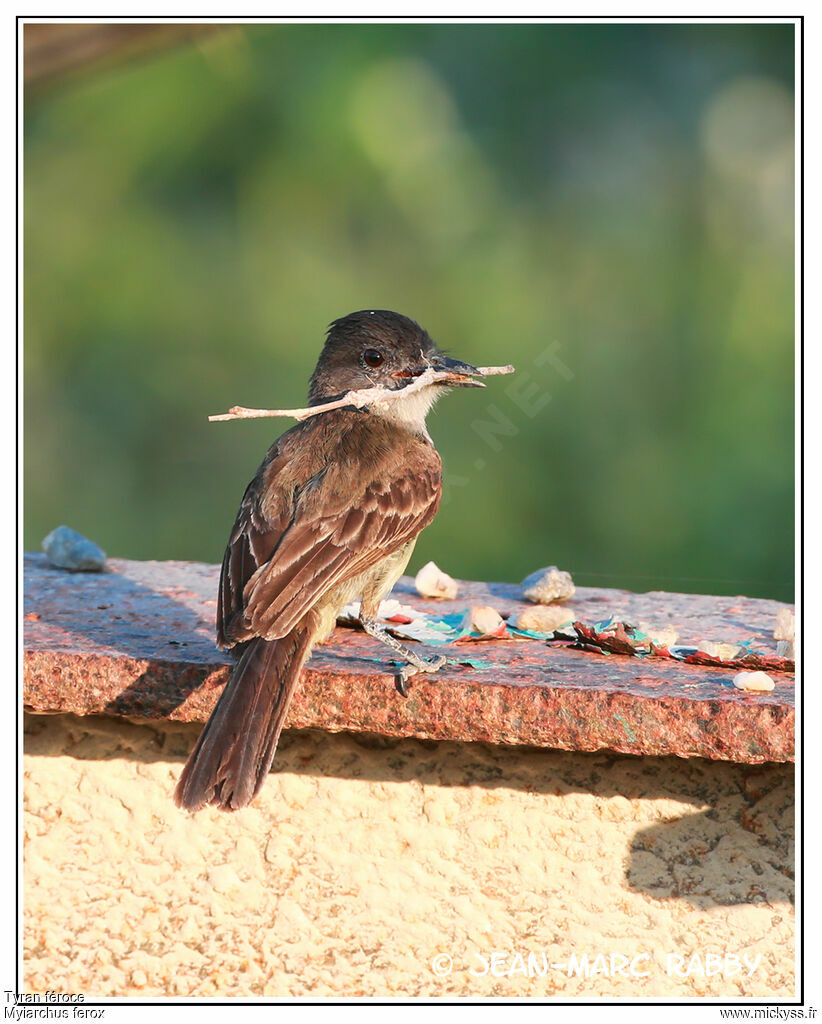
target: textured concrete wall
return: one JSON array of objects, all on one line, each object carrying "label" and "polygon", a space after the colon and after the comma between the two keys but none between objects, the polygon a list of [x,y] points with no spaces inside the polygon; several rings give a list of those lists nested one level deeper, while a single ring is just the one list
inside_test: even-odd
[{"label": "textured concrete wall", "polygon": [[255,805],[232,816],[210,810],[189,818],[173,807],[171,790],[199,726],[147,725],[68,716],[28,717],[25,760],[25,981],[27,989],[83,992],[91,996],[479,996],[554,997],[637,996],[788,997],[794,995],[793,781],[792,766],[744,766],[695,760],[644,758],[294,732],[284,734],[276,767]]}]

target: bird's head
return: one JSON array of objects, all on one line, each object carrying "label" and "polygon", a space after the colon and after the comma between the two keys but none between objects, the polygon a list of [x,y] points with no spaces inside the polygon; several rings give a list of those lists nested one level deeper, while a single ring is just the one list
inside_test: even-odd
[{"label": "bird's head", "polygon": [[459,386],[483,387],[475,378],[476,367],[444,355],[421,326],[403,315],[385,310],[364,310],[350,314],[331,323],[325,344],[310,382],[309,401],[312,405],[338,398],[348,391],[378,386],[397,391],[404,389],[430,368],[447,372],[448,379],[415,391],[405,400],[392,401],[385,412],[388,417],[424,428],[425,416],[433,403],[448,387]]}]

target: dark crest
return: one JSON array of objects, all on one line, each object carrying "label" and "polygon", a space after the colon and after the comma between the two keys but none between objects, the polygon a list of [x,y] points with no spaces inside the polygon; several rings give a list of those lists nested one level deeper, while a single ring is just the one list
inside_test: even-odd
[{"label": "dark crest", "polygon": [[426,331],[412,319],[389,310],[361,310],[333,321],[329,327],[325,344],[310,382],[308,401],[315,404],[351,390],[380,384],[391,387],[398,387],[398,373],[412,367],[417,369],[439,354],[436,346]]}]

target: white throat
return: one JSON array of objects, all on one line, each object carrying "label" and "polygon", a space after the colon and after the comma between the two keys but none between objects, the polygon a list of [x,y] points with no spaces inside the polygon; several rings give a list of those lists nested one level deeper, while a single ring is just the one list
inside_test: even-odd
[{"label": "white throat", "polygon": [[412,432],[420,434],[430,440],[425,423],[426,416],[433,405],[445,390],[441,385],[434,384],[416,391],[405,397],[399,397],[383,407],[373,407],[372,411],[386,419],[404,427]]}]

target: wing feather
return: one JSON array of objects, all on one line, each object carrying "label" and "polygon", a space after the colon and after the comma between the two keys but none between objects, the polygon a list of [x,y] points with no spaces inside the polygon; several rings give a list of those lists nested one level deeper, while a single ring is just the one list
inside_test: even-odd
[{"label": "wing feather", "polygon": [[[310,426],[308,421],[284,435],[271,449],[257,475],[247,489],[237,515],[223,561],[218,599],[217,638],[220,647],[229,647],[258,635],[271,639],[286,635],[316,602],[331,589],[357,577],[414,538],[434,518],[441,494],[440,460],[432,446],[418,440],[417,459],[398,460],[389,445],[379,449],[380,456],[365,463],[362,443],[353,448],[361,460],[359,476],[352,474],[351,454],[332,452],[319,463],[319,446],[297,432]],[[306,463],[304,476],[294,469],[301,457]],[[352,480],[360,484],[352,495]]]},{"label": "wing feather", "polygon": [[[269,564],[262,569],[246,592],[246,618],[254,633],[270,639],[285,635],[324,594],[345,581],[354,579],[413,539],[433,518],[439,502],[440,486],[438,474],[425,473],[374,482],[366,490],[356,508],[342,510],[334,516],[306,522],[297,522],[287,531]],[[288,557],[292,542],[301,552],[310,551],[310,557],[294,562]]]}]

